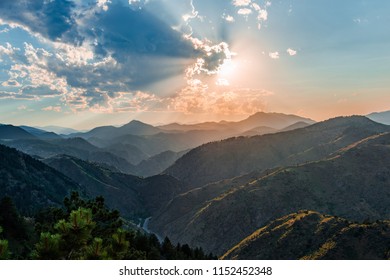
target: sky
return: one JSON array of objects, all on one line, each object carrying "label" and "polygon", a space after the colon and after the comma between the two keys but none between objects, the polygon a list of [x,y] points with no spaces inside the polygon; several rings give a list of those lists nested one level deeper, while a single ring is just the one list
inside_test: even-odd
[{"label": "sky", "polygon": [[1,0],[0,5],[0,123],[40,126],[57,125],[79,129],[86,129],[102,125],[120,125],[136,119],[153,124],[176,122],[185,123],[226,120],[240,120],[259,111],[295,114],[319,121],[342,115],[362,114],[390,110],[390,2],[379,0],[282,0],[109,0]]}]

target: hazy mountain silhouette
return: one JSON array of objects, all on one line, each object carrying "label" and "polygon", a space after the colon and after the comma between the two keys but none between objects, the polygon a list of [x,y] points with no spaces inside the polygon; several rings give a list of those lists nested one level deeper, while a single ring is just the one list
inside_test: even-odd
[{"label": "hazy mountain silhouette", "polygon": [[120,127],[108,126],[97,127],[87,132],[83,133],[70,134],[69,137],[82,137],[87,139],[90,138],[111,139],[125,135],[152,135],[161,132],[160,129],[136,120],[134,120]]},{"label": "hazy mountain silhouette", "polygon": [[247,131],[245,131],[239,134],[238,136],[250,136],[261,135],[275,133],[279,131],[280,130],[271,127],[265,126],[259,126]]},{"label": "hazy mountain silhouette", "polygon": [[390,127],[385,125],[376,123],[364,117],[355,116],[353,117],[340,117],[319,123],[303,128],[290,131],[259,136],[230,138],[222,141],[205,144],[190,151],[168,168],[166,172],[181,180],[185,183],[196,187],[212,182],[241,175],[256,170],[263,170],[275,167],[302,163],[319,159],[343,147],[376,133],[390,131]]},{"label": "hazy mountain silhouette", "polygon": [[272,128],[276,130],[282,129],[288,126],[298,122],[305,122],[309,124],[315,123],[313,120],[294,115],[288,115],[280,113],[272,113],[258,112],[241,121],[235,122],[222,121],[220,122],[207,122],[195,124],[190,124],[190,125],[174,123],[166,125],[160,126],[158,128],[169,131],[181,131],[204,130],[208,130],[221,131],[225,130],[231,132],[231,136],[255,129],[261,127],[267,127]]},{"label": "hazy mountain silhouette", "polygon": [[43,130],[50,132],[53,132],[57,134],[64,135],[72,134],[73,133],[77,133],[81,132],[81,131],[74,129],[66,127],[56,126],[50,125],[52,126],[46,126],[40,127],[38,126],[35,128]]},{"label": "hazy mountain silhouette", "polygon": [[33,127],[27,126],[20,126],[20,128],[37,137],[37,138],[45,140],[46,139],[61,139],[62,137],[53,132],[49,132],[44,130]]},{"label": "hazy mountain silhouette", "polygon": [[304,122],[300,121],[300,122],[295,123],[284,128],[280,130],[281,132],[294,130],[297,129],[304,128],[310,126],[311,124]]},{"label": "hazy mountain silhouette", "polygon": [[386,112],[372,113],[366,116],[374,121],[388,125],[390,125],[390,111],[384,111]]}]

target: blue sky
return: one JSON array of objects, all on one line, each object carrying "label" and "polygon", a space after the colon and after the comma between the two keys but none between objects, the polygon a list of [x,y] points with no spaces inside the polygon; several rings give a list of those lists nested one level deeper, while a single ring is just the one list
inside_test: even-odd
[{"label": "blue sky", "polygon": [[363,114],[390,109],[390,27],[390,2],[376,0],[372,1],[350,0],[341,1],[305,0],[273,1],[238,0],[97,0],[52,0],[20,1],[2,0],[0,6],[0,123],[36,125],[59,125],[84,129],[100,125],[125,123],[132,119],[139,119],[150,123],[191,122],[210,120],[237,120],[259,111],[292,113],[321,120],[340,115]]}]

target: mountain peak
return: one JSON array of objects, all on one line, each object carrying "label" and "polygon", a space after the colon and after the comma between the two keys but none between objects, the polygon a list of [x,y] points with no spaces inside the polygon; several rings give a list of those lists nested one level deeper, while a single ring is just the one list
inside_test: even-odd
[{"label": "mountain peak", "polygon": [[134,126],[143,126],[152,127],[152,125],[147,124],[138,120],[131,120],[131,121],[121,127]]},{"label": "mountain peak", "polygon": [[295,123],[300,122],[304,122],[310,124],[316,123],[313,120],[295,115],[289,115],[281,113],[274,113],[258,112],[237,123],[238,125],[242,127],[246,130],[250,129],[254,127],[264,126],[268,126],[277,129],[282,129]]}]

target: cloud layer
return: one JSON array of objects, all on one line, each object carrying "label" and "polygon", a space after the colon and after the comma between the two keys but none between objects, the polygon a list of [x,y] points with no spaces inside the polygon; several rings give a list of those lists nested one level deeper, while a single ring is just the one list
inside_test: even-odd
[{"label": "cloud layer", "polygon": [[[66,105],[72,110],[86,110],[106,112],[140,111],[147,110],[175,110],[189,113],[199,111],[216,110],[220,112],[229,112],[251,110],[247,102],[252,101],[255,107],[261,107],[263,95],[255,92],[228,89],[229,82],[225,79],[218,79],[217,85],[221,86],[217,91],[210,87],[208,77],[217,76],[222,66],[232,60],[235,54],[226,40],[213,41],[198,34],[193,28],[195,22],[202,23],[206,20],[197,10],[192,0],[180,1],[171,1],[180,12],[179,16],[171,16],[169,21],[162,20],[173,9],[157,9],[164,1],[149,1],[99,0],[95,1],[73,0],[48,0],[25,1],[3,0],[0,4],[0,24],[3,28],[1,32],[12,32],[16,30],[22,30],[37,40],[39,46],[26,40],[22,47],[16,47],[7,42],[0,45],[0,61],[6,74],[1,77],[0,98],[33,100],[52,99]],[[268,1],[262,6],[250,0],[237,0],[229,3],[239,16],[254,15],[259,24],[267,20]],[[42,107],[42,110],[59,112],[64,110],[59,105]],[[156,85],[165,81],[175,81],[170,87],[161,87],[156,91]],[[224,19],[232,25],[235,21],[235,17],[225,14]]]}]

